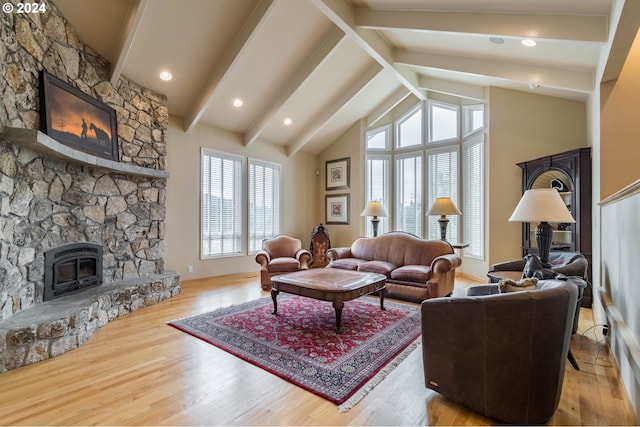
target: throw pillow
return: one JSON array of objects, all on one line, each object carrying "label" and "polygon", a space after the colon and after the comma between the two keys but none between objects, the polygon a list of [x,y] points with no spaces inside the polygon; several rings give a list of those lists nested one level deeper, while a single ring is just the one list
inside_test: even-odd
[{"label": "throw pillow", "polygon": [[503,279],[499,281],[498,288],[500,293],[505,293],[522,291],[537,290],[536,286],[538,279],[534,277],[530,278],[521,279],[517,281],[510,279]]}]

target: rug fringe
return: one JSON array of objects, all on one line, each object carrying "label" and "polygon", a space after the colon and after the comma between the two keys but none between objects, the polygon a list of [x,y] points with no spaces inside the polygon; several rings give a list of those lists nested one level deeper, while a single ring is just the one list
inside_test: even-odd
[{"label": "rug fringe", "polygon": [[357,404],[391,372],[415,350],[421,342],[421,339],[417,339],[412,343],[406,349],[390,362],[368,382],[363,386],[353,395],[338,407],[338,412],[341,413],[346,412],[351,409]]}]

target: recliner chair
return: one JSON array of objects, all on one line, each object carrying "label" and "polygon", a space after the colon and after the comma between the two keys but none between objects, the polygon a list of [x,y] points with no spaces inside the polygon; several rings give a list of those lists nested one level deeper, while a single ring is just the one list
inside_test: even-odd
[{"label": "recliner chair", "polygon": [[422,322],[422,343],[425,385],[449,399],[497,421],[516,424],[536,424],[548,421],[557,408],[560,398],[578,294],[578,287],[569,281],[546,280],[538,282],[538,290],[478,296],[438,298],[426,300],[421,304]]}]

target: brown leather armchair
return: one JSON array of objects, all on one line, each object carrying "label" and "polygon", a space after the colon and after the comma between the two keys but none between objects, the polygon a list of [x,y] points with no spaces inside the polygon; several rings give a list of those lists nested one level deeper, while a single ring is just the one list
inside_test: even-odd
[{"label": "brown leather armchair", "polygon": [[284,235],[280,235],[273,238],[263,240],[262,245],[263,249],[258,252],[255,257],[256,262],[261,265],[261,288],[266,290],[270,288],[272,283],[270,278],[276,275],[308,269],[311,258],[311,254],[308,250],[302,249],[301,240]]},{"label": "brown leather armchair", "polygon": [[549,420],[557,408],[560,398],[578,293],[578,287],[569,281],[547,280],[539,282],[537,290],[480,296],[454,297],[430,299],[422,302],[422,343],[425,384],[445,397],[496,421],[517,424],[539,424]]}]

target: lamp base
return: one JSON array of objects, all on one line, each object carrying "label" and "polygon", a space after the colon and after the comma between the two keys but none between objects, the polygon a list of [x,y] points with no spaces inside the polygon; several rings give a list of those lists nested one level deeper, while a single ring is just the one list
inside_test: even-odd
[{"label": "lamp base", "polygon": [[535,230],[535,234],[538,250],[538,254],[543,267],[550,268],[551,266],[549,263],[549,257],[551,245],[553,234],[553,229],[548,222],[543,221],[539,223]]},{"label": "lamp base", "polygon": [[445,215],[441,215],[441,216],[438,220],[440,227],[441,240],[446,241],[447,241],[446,236],[447,228],[449,220],[448,219]]},{"label": "lamp base", "polygon": [[374,216],[371,220],[372,225],[373,229],[373,237],[377,237],[378,231],[378,226],[380,221],[381,220]]}]

